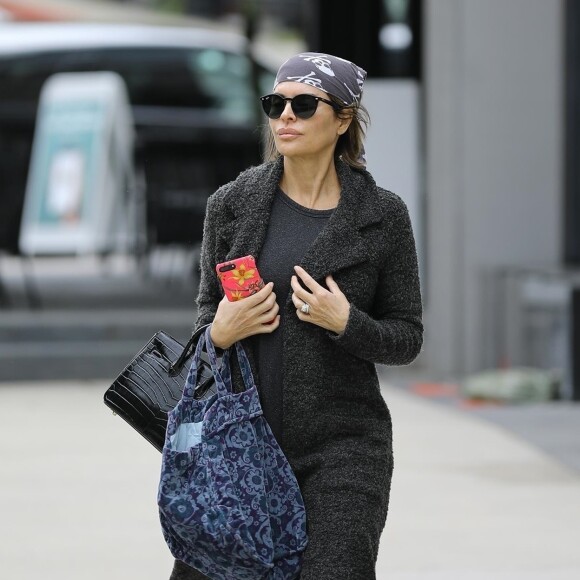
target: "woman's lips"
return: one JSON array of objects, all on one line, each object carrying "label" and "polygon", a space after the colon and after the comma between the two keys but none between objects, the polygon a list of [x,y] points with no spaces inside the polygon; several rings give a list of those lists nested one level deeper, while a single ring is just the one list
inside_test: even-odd
[{"label": "woman's lips", "polygon": [[289,139],[294,138],[300,135],[301,134],[297,131],[292,129],[281,129],[277,131],[278,136],[283,139]]}]

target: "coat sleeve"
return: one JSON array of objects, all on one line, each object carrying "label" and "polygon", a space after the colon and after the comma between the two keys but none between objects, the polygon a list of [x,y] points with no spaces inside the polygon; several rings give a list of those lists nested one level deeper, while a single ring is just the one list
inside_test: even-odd
[{"label": "coat sleeve", "polygon": [[411,363],[420,352],[423,339],[422,308],[416,248],[408,211],[403,201],[398,198],[398,202],[395,206],[393,219],[389,225],[388,239],[391,248],[380,271],[372,312],[366,313],[351,304],[349,318],[345,329],[341,335],[331,334],[331,338],[346,351],[360,358],[377,364],[394,365],[405,365]]},{"label": "coat sleeve", "polygon": [[223,294],[215,270],[217,250],[217,231],[219,220],[220,205],[216,193],[208,199],[204,223],[200,260],[200,280],[196,302],[198,309],[197,319],[195,324],[195,328],[212,322]]}]

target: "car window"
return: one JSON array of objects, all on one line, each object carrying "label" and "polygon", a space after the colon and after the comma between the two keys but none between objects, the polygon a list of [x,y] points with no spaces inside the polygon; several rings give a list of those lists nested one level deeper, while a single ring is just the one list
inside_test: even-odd
[{"label": "car window", "polygon": [[119,73],[126,82],[132,104],[142,106],[186,107],[210,109],[219,108],[219,102],[205,90],[200,79],[189,68],[189,50],[164,48],[162,49],[114,49],[95,52],[94,70],[109,70]]},{"label": "car window", "polygon": [[[120,49],[98,49],[25,55],[0,59],[0,101],[22,102],[37,99],[43,84],[49,76],[58,72],[74,72],[108,70],[116,72],[124,78],[132,105],[141,106],[179,107],[208,109],[222,117],[224,121],[243,122],[254,122],[256,107],[251,85],[250,64],[246,56],[213,49],[163,48],[124,48]],[[261,88],[272,84],[274,75],[260,68],[259,77]]]},{"label": "car window", "polygon": [[55,66],[57,62],[54,54],[31,55],[0,58],[0,102],[18,102],[36,100],[43,84],[48,77],[56,72]]},{"label": "car window", "polygon": [[251,121],[254,117],[254,98],[251,86],[251,68],[249,60],[245,56],[228,53],[213,49],[194,51],[189,52],[189,66],[194,77],[198,79],[205,93],[211,96],[217,105],[229,119],[236,121]]}]

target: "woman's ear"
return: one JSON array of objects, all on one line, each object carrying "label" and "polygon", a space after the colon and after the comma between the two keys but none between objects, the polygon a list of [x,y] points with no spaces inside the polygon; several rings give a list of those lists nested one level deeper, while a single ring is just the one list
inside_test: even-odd
[{"label": "woman's ear", "polygon": [[348,129],[352,121],[354,116],[351,111],[351,113],[347,115],[341,116],[339,118],[340,123],[337,129],[337,132],[339,136],[345,134]]}]

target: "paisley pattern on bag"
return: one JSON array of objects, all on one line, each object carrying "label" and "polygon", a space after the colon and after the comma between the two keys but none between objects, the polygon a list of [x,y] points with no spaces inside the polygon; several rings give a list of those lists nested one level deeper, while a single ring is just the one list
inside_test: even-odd
[{"label": "paisley pattern on bag", "polygon": [[[173,556],[215,580],[291,580],[299,578],[302,556],[307,544],[305,507],[295,475],[263,416],[258,394],[247,357],[240,343],[235,346],[246,389],[240,393],[233,393],[228,350],[219,365],[208,331],[199,340],[181,400],[169,414],[158,495],[158,505],[163,534]],[[205,343],[217,386],[217,394],[207,400],[193,399],[198,362]],[[202,422],[201,439],[185,451],[174,451],[171,440],[181,425]]]}]

